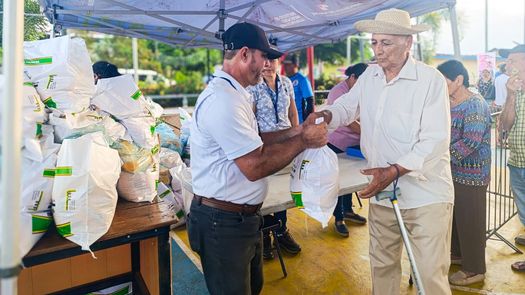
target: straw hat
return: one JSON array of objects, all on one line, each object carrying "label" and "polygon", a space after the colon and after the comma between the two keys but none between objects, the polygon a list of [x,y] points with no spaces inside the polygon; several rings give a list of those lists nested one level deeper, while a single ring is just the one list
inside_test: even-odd
[{"label": "straw hat", "polygon": [[359,31],[371,33],[394,35],[410,35],[431,29],[429,25],[423,24],[411,25],[409,12],[397,9],[388,9],[379,12],[376,16],[374,20],[362,20],[355,23],[354,27]]}]

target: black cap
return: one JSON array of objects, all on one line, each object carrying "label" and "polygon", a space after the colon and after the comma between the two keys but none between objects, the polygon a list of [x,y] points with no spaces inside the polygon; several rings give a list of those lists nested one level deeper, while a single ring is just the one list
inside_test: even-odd
[{"label": "black cap", "polygon": [[299,63],[299,57],[298,55],[294,53],[291,53],[287,55],[286,56],[282,62],[284,64],[291,64],[298,65]]},{"label": "black cap", "polygon": [[506,58],[512,53],[525,53],[525,45],[521,44],[520,44],[511,49],[502,49],[498,50],[498,54],[502,57]]},{"label": "black cap", "polygon": [[222,37],[224,50],[232,50],[239,49],[245,46],[252,49],[257,49],[266,53],[269,59],[275,59],[281,57],[282,53],[271,47],[264,31],[259,27],[253,24],[244,22],[235,24],[226,30]]}]

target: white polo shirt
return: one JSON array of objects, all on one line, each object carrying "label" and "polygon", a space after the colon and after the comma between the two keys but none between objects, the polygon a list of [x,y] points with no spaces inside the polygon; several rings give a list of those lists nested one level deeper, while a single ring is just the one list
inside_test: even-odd
[{"label": "white polo shirt", "polygon": [[[361,128],[361,147],[370,167],[386,167],[391,163],[396,163],[410,170],[410,173],[400,178],[398,184],[402,195],[398,197],[400,209],[415,208],[436,203],[453,203],[454,195],[450,164],[449,146],[451,125],[449,99],[445,78],[435,69],[409,58],[398,75],[387,84],[383,69],[377,65],[370,65],[347,94],[342,95],[333,105],[327,107],[334,116],[328,128],[334,129],[352,122],[359,104],[360,108]],[[378,204],[391,207],[389,200],[383,200]],[[371,203],[379,203],[373,198]]]},{"label": "white polo shirt", "polygon": [[258,125],[252,107],[250,94],[233,77],[222,71],[217,71],[214,78],[200,95],[196,104],[191,128],[190,145],[193,190],[195,194],[206,197],[241,204],[261,204],[267,195],[268,185],[266,178],[253,182],[247,179],[237,166],[234,160],[260,147],[263,143],[258,133]]}]

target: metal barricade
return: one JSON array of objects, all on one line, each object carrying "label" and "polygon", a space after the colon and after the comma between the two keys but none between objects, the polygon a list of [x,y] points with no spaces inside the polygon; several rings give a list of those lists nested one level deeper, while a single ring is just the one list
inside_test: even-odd
[{"label": "metal barricade", "polygon": [[516,252],[522,254],[522,251],[501,235],[498,231],[514,217],[517,213],[517,208],[510,187],[510,174],[507,165],[507,160],[510,152],[508,148],[505,136],[501,136],[503,140],[498,140],[498,133],[496,125],[497,120],[501,112],[496,112],[492,114],[494,125],[492,131],[491,148],[492,152],[491,181],[487,189],[487,222],[486,239],[501,241],[506,244]]}]

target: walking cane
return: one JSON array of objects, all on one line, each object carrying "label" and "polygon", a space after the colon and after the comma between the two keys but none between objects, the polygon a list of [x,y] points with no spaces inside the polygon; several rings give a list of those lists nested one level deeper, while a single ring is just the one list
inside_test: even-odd
[{"label": "walking cane", "polygon": [[[381,201],[379,200],[390,199],[397,219],[402,237],[408,256],[413,276],[411,276],[410,280],[413,277],[416,287],[418,295],[425,295],[425,293],[420,275],[417,267],[412,249],[409,240],[408,236],[401,213],[398,204],[397,196],[400,195],[400,190],[397,184],[399,176],[399,171],[397,176],[393,183],[393,191],[382,191],[376,195],[376,200]],[[394,166],[397,169],[398,168]]]}]

